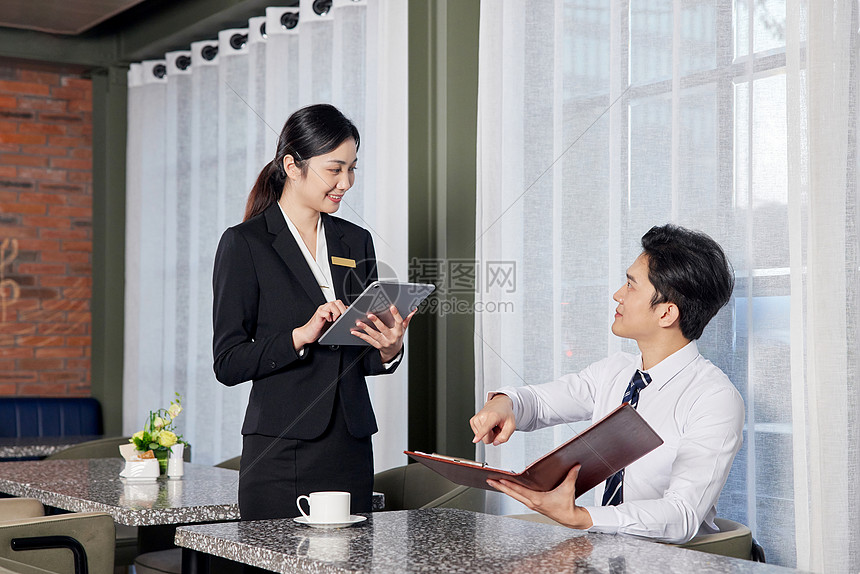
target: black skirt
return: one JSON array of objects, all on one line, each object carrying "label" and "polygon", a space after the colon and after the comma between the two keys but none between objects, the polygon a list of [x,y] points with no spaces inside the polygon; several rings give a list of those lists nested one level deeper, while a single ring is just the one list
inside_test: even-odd
[{"label": "black skirt", "polygon": [[298,496],[320,491],[345,491],[351,493],[351,513],[371,512],[373,477],[373,458],[371,437],[357,438],[349,433],[343,413],[340,397],[336,396],[331,420],[325,432],[318,438],[311,440],[286,439],[255,434],[244,436],[239,485],[239,505],[241,520],[254,520],[296,517],[300,515],[296,503]]}]

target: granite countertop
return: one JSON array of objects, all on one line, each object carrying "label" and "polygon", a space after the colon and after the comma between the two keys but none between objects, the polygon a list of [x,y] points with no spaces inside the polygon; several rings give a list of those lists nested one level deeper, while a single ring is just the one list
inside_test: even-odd
[{"label": "granite countertop", "polygon": [[36,498],[46,505],[76,512],[108,512],[119,523],[132,526],[206,522],[213,521],[238,520],[238,471],[186,463],[184,477],[175,481],[162,477],[150,483],[128,483],[118,475],[125,463],[121,458],[93,459],[9,462],[0,463],[0,491],[15,496]]},{"label": "granite countertop", "polygon": [[184,526],[177,528],[175,542],[179,546],[281,573],[300,571],[326,573],[360,572],[377,573],[398,572],[494,573],[501,572],[530,574],[567,571],[614,574],[725,573],[775,574],[793,571],[781,567],[702,553],[630,537],[583,533],[562,527],[455,509],[423,509],[366,514],[367,520],[347,528],[332,530],[314,529],[296,523],[291,519]]},{"label": "granite countertop", "polygon": [[[46,505],[75,512],[108,512],[120,525],[139,526],[227,521],[239,519],[238,496],[239,473],[234,470],[188,463],[184,463],[184,476],[180,479],[159,478],[153,482],[129,482],[119,476],[124,464],[121,458],[52,460],[0,462],[0,492],[14,496],[35,498]],[[379,510],[384,507],[384,495],[374,492],[372,509]]]},{"label": "granite countertop", "polygon": [[0,438],[0,459],[33,458],[39,457],[43,458],[77,444],[84,442],[101,438],[100,436],[76,436],[55,436],[33,437]]}]

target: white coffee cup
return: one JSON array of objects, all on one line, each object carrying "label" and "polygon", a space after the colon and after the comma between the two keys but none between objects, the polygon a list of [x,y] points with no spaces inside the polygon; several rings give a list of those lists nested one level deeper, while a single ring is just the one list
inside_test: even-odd
[{"label": "white coffee cup", "polygon": [[[326,491],[322,492],[314,492],[309,495],[302,495],[297,498],[296,502],[299,512],[311,523],[325,524],[338,523],[347,523],[350,519],[350,492]],[[306,514],[300,503],[303,499],[308,501],[310,515]]]}]

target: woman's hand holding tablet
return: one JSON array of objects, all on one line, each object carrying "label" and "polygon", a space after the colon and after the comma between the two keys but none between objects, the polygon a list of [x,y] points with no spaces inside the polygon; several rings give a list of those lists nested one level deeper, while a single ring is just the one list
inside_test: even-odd
[{"label": "woman's hand holding tablet", "polygon": [[[337,318],[319,339],[319,343],[325,345],[364,345],[379,348],[385,357],[384,349],[395,342],[385,337],[381,333],[386,330],[396,331],[393,336],[402,338],[402,334],[420,304],[436,287],[431,284],[407,283],[374,281]],[[392,313],[391,306],[397,311],[396,315]]]}]

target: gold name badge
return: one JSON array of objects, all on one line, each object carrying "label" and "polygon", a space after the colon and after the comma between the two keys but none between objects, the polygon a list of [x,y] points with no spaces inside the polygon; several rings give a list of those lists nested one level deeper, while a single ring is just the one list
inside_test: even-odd
[{"label": "gold name badge", "polygon": [[331,260],[332,264],[352,268],[356,268],[356,264],[355,260],[347,258],[343,258],[335,256],[331,256]]}]

